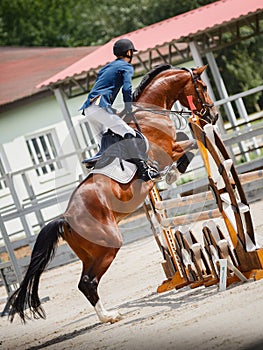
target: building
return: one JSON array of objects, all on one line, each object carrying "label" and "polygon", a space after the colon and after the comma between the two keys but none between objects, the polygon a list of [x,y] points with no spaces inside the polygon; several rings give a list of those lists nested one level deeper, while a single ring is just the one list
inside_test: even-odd
[{"label": "building", "polygon": [[[113,42],[120,38],[115,38],[101,47],[83,48],[58,48],[54,49],[40,48],[1,48],[0,80],[1,84],[0,105],[0,146],[1,150],[0,165],[0,211],[1,231],[6,230],[12,241],[22,237],[27,243],[32,241],[34,235],[44,223],[63,211],[72,190],[85,173],[80,161],[84,156],[94,153],[97,146],[88,126],[78,111],[95,78],[99,68],[114,58],[111,51]],[[213,53],[233,43],[262,33],[262,0],[222,0],[124,35],[133,41],[139,50],[134,60],[136,84],[142,75],[156,64],[163,63],[170,63],[174,65],[201,65],[207,62],[220,98],[225,101],[224,107],[233,126],[236,122],[236,117],[228,97],[227,90],[218,69]],[[241,99],[236,98],[239,104],[240,111],[246,113]],[[231,41],[224,41],[224,36],[227,32],[231,36]],[[210,88],[208,77],[204,76]]]}]

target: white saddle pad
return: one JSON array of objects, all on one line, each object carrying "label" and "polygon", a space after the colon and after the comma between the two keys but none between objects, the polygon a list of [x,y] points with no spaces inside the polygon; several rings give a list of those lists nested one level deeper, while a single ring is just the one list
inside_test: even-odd
[{"label": "white saddle pad", "polygon": [[118,158],[116,158],[112,163],[100,169],[95,168],[91,170],[90,174],[101,174],[105,175],[118,182],[121,183],[125,184],[131,181],[135,174],[137,169],[136,165],[132,163],[123,160],[124,170],[121,167],[120,162]]}]

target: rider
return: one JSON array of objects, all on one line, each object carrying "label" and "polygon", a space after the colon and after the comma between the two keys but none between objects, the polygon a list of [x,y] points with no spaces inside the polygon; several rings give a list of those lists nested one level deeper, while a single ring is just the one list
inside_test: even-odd
[{"label": "rider", "polygon": [[[132,42],[128,39],[121,39],[116,41],[113,47],[113,53],[117,58],[103,67],[99,72],[95,83],[81,109],[89,122],[90,122],[94,132],[99,137],[99,142],[103,141],[103,135],[106,135],[109,130],[115,134],[119,135],[124,139],[129,139],[129,150],[132,155],[132,162],[136,164],[138,168],[138,176],[145,181],[158,179],[160,174],[156,169],[149,166],[146,162],[147,157],[146,152],[140,149],[137,142],[135,130],[126,123],[117,115],[115,110],[112,105],[117,95],[121,88],[125,107],[125,113],[128,117],[132,115],[132,78],[134,71],[132,64],[133,53],[137,51]],[[100,159],[101,155],[104,151],[102,146],[100,150],[94,157],[83,161],[84,164],[93,164]]]}]

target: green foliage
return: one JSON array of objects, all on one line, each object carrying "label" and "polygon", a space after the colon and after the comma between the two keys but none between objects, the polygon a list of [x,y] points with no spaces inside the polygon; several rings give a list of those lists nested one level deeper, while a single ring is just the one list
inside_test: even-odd
[{"label": "green foliage", "polygon": [[69,46],[68,44],[72,36],[71,32],[73,32],[74,26],[77,25],[77,18],[72,22],[72,12],[75,6],[75,1],[71,0],[67,0],[68,7],[63,0],[47,0],[43,1],[39,0],[1,0],[1,10],[0,14],[1,18],[0,41],[0,45],[35,46]]},{"label": "green foliage", "polygon": [[[80,46],[101,45],[115,37],[180,14],[216,1],[217,0],[180,0],[176,1],[166,0],[130,0],[126,2],[121,0],[0,0],[0,46],[24,46],[73,47]],[[262,35],[250,39],[220,51],[217,61],[230,95],[262,84],[263,68],[262,62],[263,52]],[[259,110],[263,104],[263,97],[256,94],[245,99],[249,111]],[[233,41],[229,32],[224,39],[225,43]],[[248,26],[246,30],[252,30]]]},{"label": "green foliage", "polygon": [[1,0],[0,7],[0,45],[33,46],[48,46],[52,47],[63,46],[83,46],[104,44],[112,38],[179,14],[215,1],[216,0],[186,0],[182,1],[158,0],[141,0],[140,3],[136,0],[130,0],[126,3],[121,0],[49,0]]},{"label": "green foliage", "polygon": [[[262,34],[256,37],[252,37],[237,44],[223,49],[217,59],[217,62],[224,80],[227,84],[227,89],[229,94],[232,95],[241,91],[245,91],[260,85],[262,84],[263,70],[262,60],[263,54],[263,46],[261,45],[263,38]],[[258,93],[249,96],[245,98],[247,110],[250,113],[256,110],[259,111],[263,105],[262,93]]]}]

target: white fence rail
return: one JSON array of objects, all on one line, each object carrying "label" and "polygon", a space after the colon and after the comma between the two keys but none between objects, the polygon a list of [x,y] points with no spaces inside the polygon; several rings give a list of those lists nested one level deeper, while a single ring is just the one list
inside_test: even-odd
[{"label": "white fence rail", "polygon": [[[87,174],[85,168],[78,178],[45,192],[41,193],[35,190],[30,181],[29,173],[38,168],[48,164],[54,161],[54,159],[31,167],[10,173],[6,174],[0,178],[0,182],[6,184],[11,200],[8,205],[0,207],[0,253],[7,251],[13,266],[18,282],[21,276],[13,251],[13,250],[25,245],[32,245],[39,230],[46,222],[51,220],[52,218],[43,213],[46,209],[55,206],[60,206],[68,200],[72,191],[76,186]],[[251,160],[237,167],[240,173],[263,168],[263,157],[261,151],[263,144],[263,122],[259,120],[263,115],[263,111],[253,116],[248,116],[244,108],[238,108],[241,113],[241,119],[236,121],[232,128],[231,132],[226,132],[223,136],[224,142],[234,158],[237,162],[240,157],[246,155],[246,160]],[[218,106],[234,101],[241,105],[240,99],[263,90],[263,86],[258,87],[216,102],[215,105]],[[57,157],[55,161],[60,161],[75,156],[78,161],[80,154],[84,151],[80,151]],[[7,224],[13,220],[18,220],[20,229],[13,232],[9,232]],[[23,187],[24,194],[22,198],[19,195],[21,188],[18,188],[18,184]],[[252,161],[250,157],[253,152],[256,159]],[[250,147],[251,139],[254,143],[254,147]],[[34,218],[34,223],[32,224],[29,216]],[[189,183],[189,188],[196,185]],[[93,149],[97,146],[88,147]],[[54,217],[61,213],[57,212]],[[256,118],[257,122],[252,124]],[[203,180],[197,180],[201,183]],[[243,143],[241,148],[240,143]],[[7,264],[3,261],[2,264]]]}]

